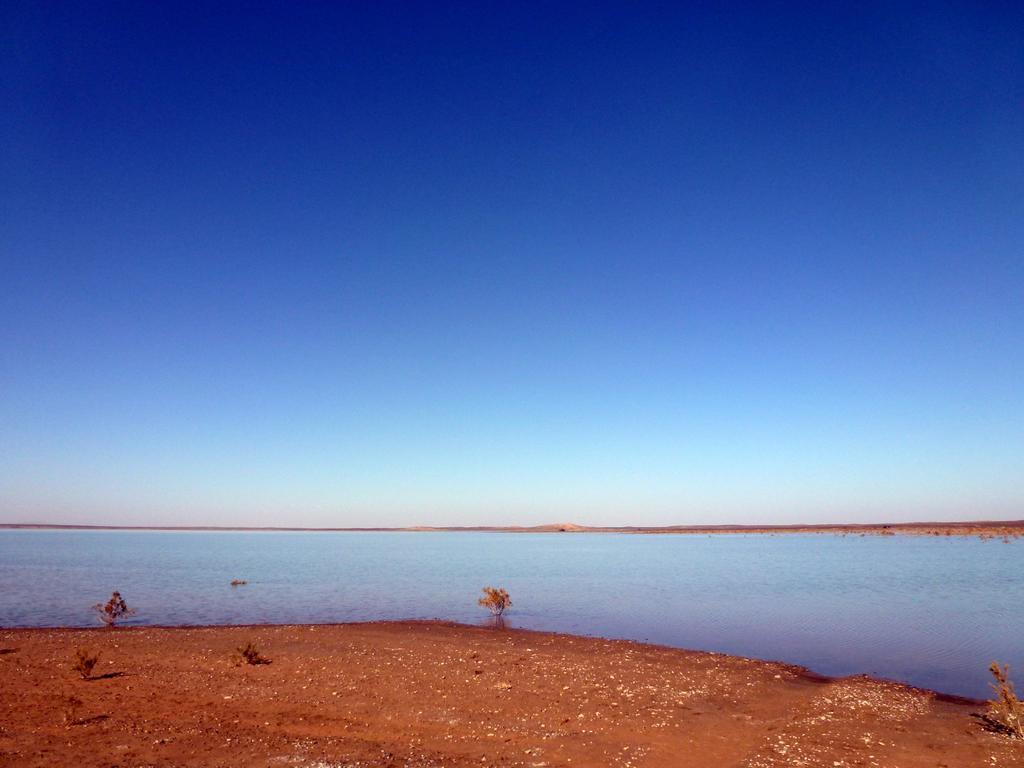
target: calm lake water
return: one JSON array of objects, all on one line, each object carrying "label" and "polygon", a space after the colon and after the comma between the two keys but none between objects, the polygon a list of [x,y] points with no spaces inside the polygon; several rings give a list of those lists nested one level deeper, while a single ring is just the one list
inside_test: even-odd
[{"label": "calm lake water", "polygon": [[[475,603],[482,585],[505,586],[514,598],[507,622],[512,626],[631,639],[796,663],[828,675],[866,673],[968,696],[988,696],[987,664],[994,659],[1009,662],[1024,683],[1024,539],[1007,543],[955,537],[876,537],[820,535],[648,535],[441,533],[277,533],[0,531],[0,626],[94,625],[90,607],[118,588],[138,611],[133,624],[311,623],[410,618],[436,618],[479,623],[485,614]],[[248,579],[248,586],[230,588],[233,578]]]}]

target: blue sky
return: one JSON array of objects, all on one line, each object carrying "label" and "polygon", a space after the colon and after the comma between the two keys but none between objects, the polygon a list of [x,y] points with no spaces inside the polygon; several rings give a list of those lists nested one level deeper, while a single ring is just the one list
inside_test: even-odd
[{"label": "blue sky", "polygon": [[13,3],[0,10],[0,142],[0,522],[307,525],[768,522],[1024,517],[1024,9],[1018,4],[887,4],[835,10],[815,4],[681,5],[387,4],[167,5]]}]

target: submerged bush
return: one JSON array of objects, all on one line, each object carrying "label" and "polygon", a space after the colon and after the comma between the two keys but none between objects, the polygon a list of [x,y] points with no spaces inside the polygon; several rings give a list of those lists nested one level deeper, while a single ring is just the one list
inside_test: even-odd
[{"label": "submerged bush", "polygon": [[105,604],[100,603],[93,606],[93,610],[96,611],[101,621],[109,627],[115,626],[118,621],[129,616],[134,615],[137,611],[128,607],[124,599],[118,591],[114,591],[109,601]]},{"label": "submerged bush", "polygon": [[1009,665],[1001,666],[993,661],[989,668],[996,682],[990,685],[996,694],[996,699],[988,702],[988,720],[1001,730],[1017,738],[1024,739],[1024,703],[1016,695],[1013,684],[1009,679]]},{"label": "submerged bush", "polygon": [[488,587],[483,588],[484,596],[477,601],[479,605],[488,609],[495,616],[501,616],[506,609],[512,605],[509,593],[503,588]]},{"label": "submerged bush", "polygon": [[82,679],[89,679],[95,666],[98,662],[100,656],[99,652],[93,653],[87,648],[81,647],[76,650],[75,659],[72,668],[79,673]]},{"label": "submerged bush", "polygon": [[261,665],[270,664],[271,660],[263,656],[255,646],[251,642],[247,642],[245,646],[236,649],[241,659],[250,665]]}]

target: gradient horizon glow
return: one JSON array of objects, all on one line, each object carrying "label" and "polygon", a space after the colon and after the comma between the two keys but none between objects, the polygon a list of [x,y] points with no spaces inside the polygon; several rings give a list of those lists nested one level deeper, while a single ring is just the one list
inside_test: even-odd
[{"label": "gradient horizon glow", "polygon": [[616,524],[846,522],[1024,518],[1024,5],[888,4],[837,10],[808,5],[559,7],[527,4],[42,4],[14,1],[0,9],[0,183],[0,522],[200,525]]}]

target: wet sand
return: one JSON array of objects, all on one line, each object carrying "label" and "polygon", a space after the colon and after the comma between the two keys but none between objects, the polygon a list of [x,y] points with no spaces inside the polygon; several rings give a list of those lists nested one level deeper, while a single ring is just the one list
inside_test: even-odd
[{"label": "wet sand", "polygon": [[[823,679],[792,666],[628,642],[431,622],[402,622],[309,626],[0,630],[0,766],[307,766],[321,768],[372,766],[745,766],[749,768],[776,766],[1024,766],[1024,743],[988,731],[977,717],[982,705],[869,678]],[[82,645],[102,652],[93,680],[83,680],[70,668],[74,651]],[[250,641],[273,663],[255,666],[240,663],[234,650]]]}]

